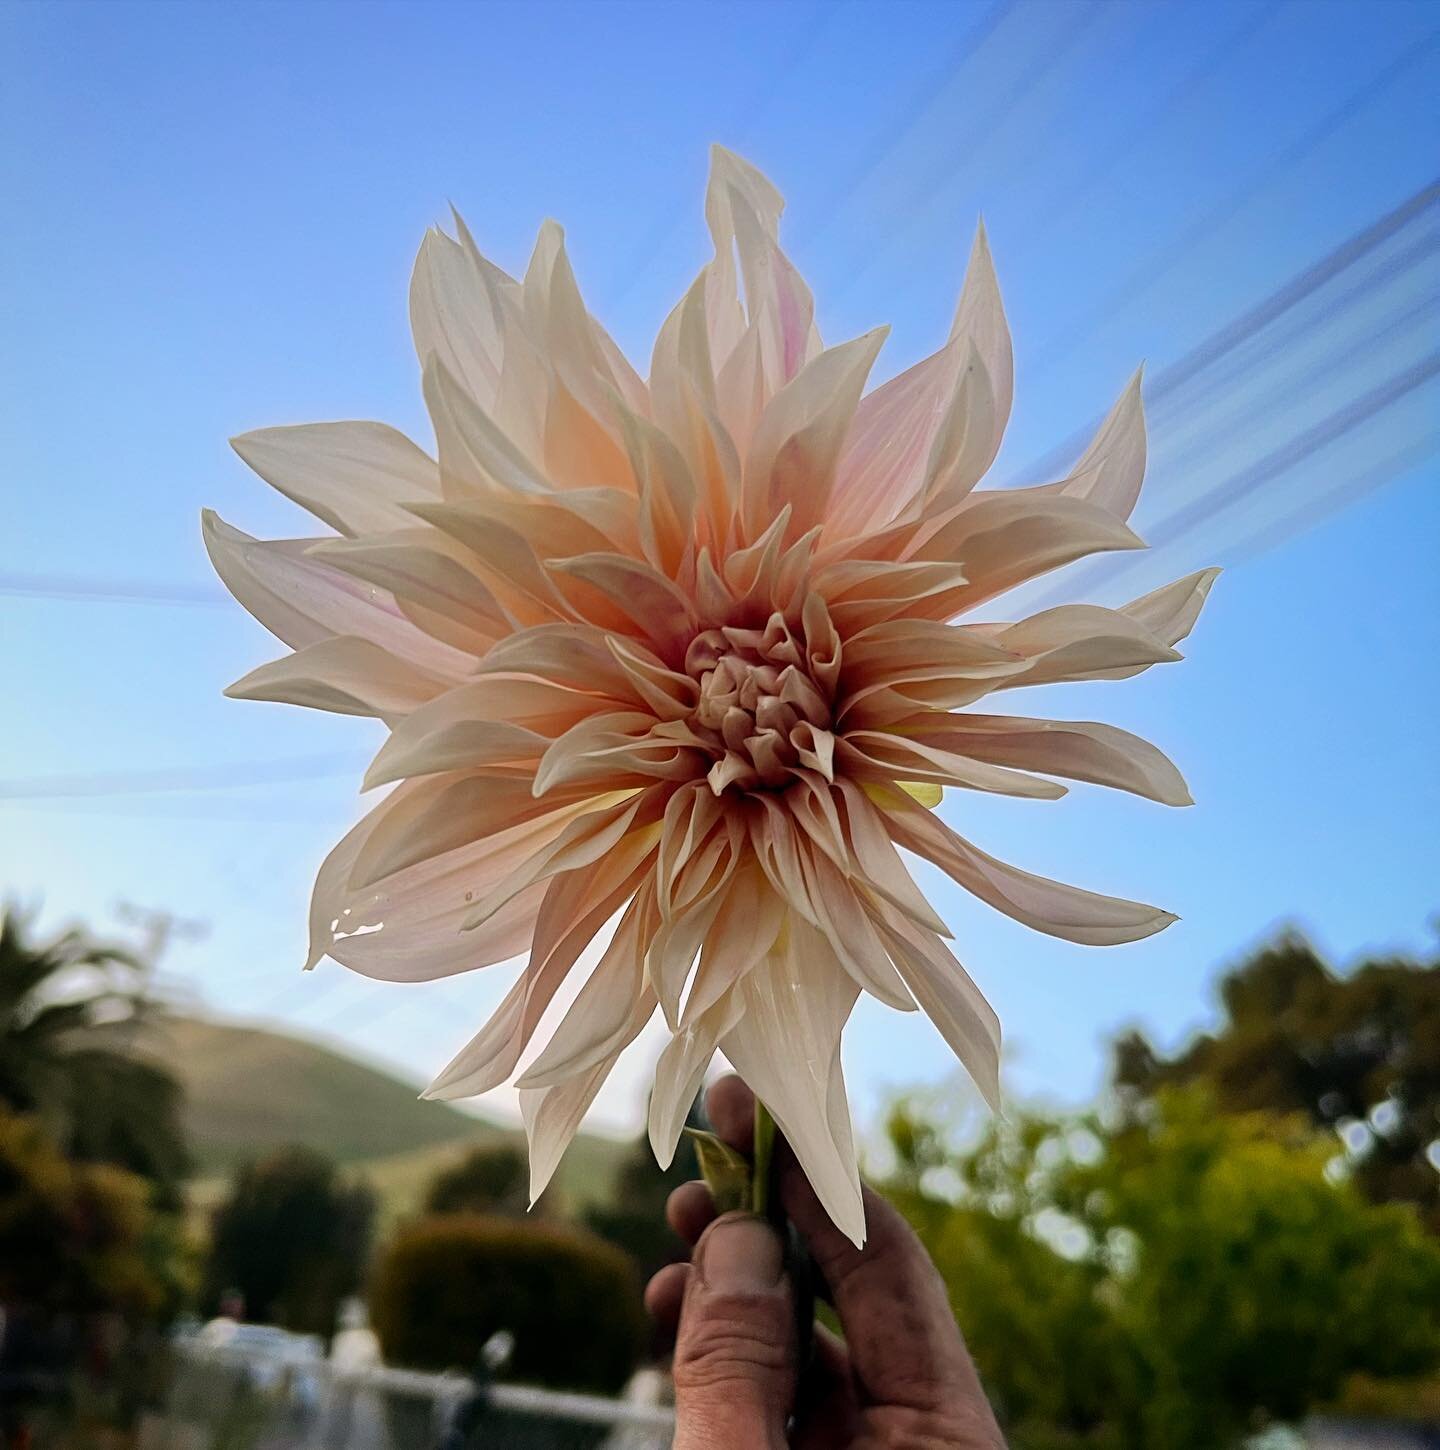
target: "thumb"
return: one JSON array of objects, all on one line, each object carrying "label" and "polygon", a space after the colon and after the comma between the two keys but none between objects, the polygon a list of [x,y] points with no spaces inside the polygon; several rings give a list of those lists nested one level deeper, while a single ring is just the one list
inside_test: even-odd
[{"label": "thumb", "polygon": [[795,1327],[790,1286],[783,1276],[783,1252],[780,1238],[761,1218],[730,1213],[711,1224],[697,1244],[681,1311],[673,1368],[678,1423],[673,1450],[782,1450],[795,1392]]}]

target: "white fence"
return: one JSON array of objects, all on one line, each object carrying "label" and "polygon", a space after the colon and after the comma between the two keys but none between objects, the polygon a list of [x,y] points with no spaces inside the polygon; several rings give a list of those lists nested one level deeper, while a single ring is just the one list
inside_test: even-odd
[{"label": "white fence", "polygon": [[515,1385],[481,1385],[460,1374],[427,1374],[390,1368],[340,1369],[323,1360],[297,1361],[233,1350],[179,1345],[174,1380],[164,1414],[146,1419],[139,1450],[668,1450],[675,1420],[670,1409]]}]

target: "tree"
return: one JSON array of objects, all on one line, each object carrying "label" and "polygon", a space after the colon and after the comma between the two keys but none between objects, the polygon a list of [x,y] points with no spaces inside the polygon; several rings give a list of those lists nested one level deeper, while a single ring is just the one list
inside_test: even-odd
[{"label": "tree", "polygon": [[528,1207],[528,1161],[523,1151],[507,1142],[473,1148],[457,1161],[436,1173],[428,1186],[424,1201],[424,1211],[429,1214],[442,1214],[466,1211],[507,1216],[525,1215]]},{"label": "tree", "polygon": [[[619,1168],[610,1203],[587,1209],[585,1223],[596,1233],[631,1254],[646,1279],[664,1265],[688,1258],[689,1248],[669,1227],[665,1217],[665,1204],[670,1192],[681,1184],[701,1176],[690,1137],[682,1135],[669,1169],[660,1170],[646,1134],[639,1136]],[[687,1125],[697,1127],[704,1124],[698,1098],[687,1116]]]},{"label": "tree", "polygon": [[1440,962],[1395,958],[1368,961],[1343,977],[1336,974],[1302,936],[1291,932],[1262,949],[1222,979],[1219,989],[1225,1016],[1220,1031],[1200,1037],[1173,1058],[1162,1057],[1139,1032],[1123,1037],[1115,1047],[1114,1077],[1123,1095],[1142,1100],[1166,1085],[1207,1082],[1223,1109],[1305,1114],[1314,1124],[1338,1132],[1344,1140],[1346,1169],[1371,1201],[1415,1203],[1432,1233],[1440,1234]]},{"label": "tree", "polygon": [[45,944],[32,940],[29,921],[12,907],[0,912],[0,1106],[38,1117],[65,1156],[84,1162],[113,1164],[155,1184],[160,1207],[179,1209],[181,1182],[189,1166],[181,1118],[182,1090],[176,1079],[144,1050],[158,1007],[148,993],[144,965],[123,949],[98,941],[79,929],[69,929]]},{"label": "tree", "polygon": [[303,1147],[286,1147],[239,1169],[230,1195],[214,1214],[205,1295],[212,1307],[232,1288],[243,1295],[246,1317],[299,1331],[327,1335],[333,1332],[339,1303],[359,1286],[366,1264],[375,1210],[374,1198],[367,1187],[345,1183],[331,1159]]},{"label": "tree", "polygon": [[427,1370],[471,1369],[489,1336],[504,1330],[515,1336],[511,1372],[522,1381],[607,1393],[617,1392],[636,1366],[648,1329],[635,1267],[623,1252],[579,1227],[462,1214],[423,1218],[403,1226],[378,1261],[371,1288],[371,1318],[388,1362]]},{"label": "tree", "polygon": [[977,1147],[956,1151],[933,1124],[913,1124],[902,1111],[891,1141],[902,1164],[892,1188],[950,1285],[956,1313],[1017,1450],[1223,1450],[1271,1421],[1290,1422],[1339,1395],[1353,1375],[1384,1382],[1440,1365],[1440,1247],[1427,1237],[1410,1205],[1372,1205],[1349,1182],[1331,1183],[1324,1170],[1331,1149],[1301,1118],[1222,1114],[1204,1091],[1163,1092],[1138,1115],[1020,1116],[992,1125]]}]

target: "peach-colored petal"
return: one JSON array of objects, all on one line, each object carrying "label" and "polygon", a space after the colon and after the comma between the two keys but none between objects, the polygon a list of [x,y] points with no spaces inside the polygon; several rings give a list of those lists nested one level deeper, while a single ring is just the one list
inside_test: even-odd
[{"label": "peach-colored petal", "polygon": [[1065,787],[1039,777],[974,759],[963,754],[937,747],[929,741],[913,738],[890,731],[858,730],[846,732],[838,744],[842,768],[862,781],[879,777],[937,784],[1032,799],[1058,799],[1066,793]]},{"label": "peach-colored petal", "polygon": [[919,1006],[936,1026],[992,1109],[999,1111],[1001,1031],[998,1017],[955,957],[938,937],[893,914],[882,916],[880,926],[895,965]]},{"label": "peach-colored petal", "polygon": [[792,918],[787,940],[743,978],[736,988],[745,1005],[742,1017],[723,1037],[720,1048],[771,1113],[833,1222],[857,1244],[864,1244],[864,1214],[840,1058],[840,1035],[857,996],[857,986],[836,962],[824,936]]},{"label": "peach-colored petal", "polygon": [[1084,945],[1110,945],[1139,940],[1163,929],[1177,919],[1174,914],[1144,904],[1111,897],[1040,877],[996,860],[968,842],[904,794],[898,791],[881,795],[890,832],[899,844],[930,860],[977,897],[1031,928]]},{"label": "peach-colored petal", "polygon": [[261,478],[343,535],[353,536],[407,525],[403,504],[439,495],[437,464],[416,445],[394,428],[377,422],[347,421],[261,429],[232,438],[231,447]]},{"label": "peach-colored petal", "polygon": [[1122,607],[1121,612],[1134,620],[1166,645],[1173,647],[1191,632],[1213,584],[1221,571],[1215,568],[1203,570],[1151,592]]},{"label": "peach-colored petal", "polygon": [[1022,655],[1029,661],[1025,669],[997,682],[996,689],[1072,681],[1127,678],[1155,664],[1178,661],[1182,656],[1141,622],[1125,612],[1087,605],[1069,605],[1052,608],[1013,625],[1001,627],[990,635],[996,645]]},{"label": "peach-colored petal", "polygon": [[699,1090],[720,1038],[730,1031],[738,1021],[744,1009],[740,993],[728,992],[692,1022],[677,1031],[663,1050],[657,1063],[649,1107],[648,1132],[652,1149],[662,1170],[670,1167],[687,1116]]},{"label": "peach-colored petal", "polygon": [[230,698],[290,703],[333,712],[398,720],[450,688],[451,681],[423,670],[369,640],[353,636],[337,636],[317,642],[278,660],[259,667],[225,689]]},{"label": "peach-colored petal", "polygon": [[388,593],[364,584],[307,556],[315,540],[259,541],[229,526],[208,510],[202,514],[203,538],[212,563],[231,593],[262,624],[291,648],[298,649],[341,634],[365,638],[423,669],[456,679],[474,665],[466,655],[424,633],[405,617]]},{"label": "peach-colored petal", "polygon": [[1141,389],[1142,370],[1137,370],[1119,399],[1105,419],[1069,479],[1059,486],[1064,494],[1085,500],[1108,511],[1120,520],[1128,519],[1138,498],[1146,467],[1147,446]]},{"label": "peach-colored petal", "polygon": [[1154,746],[1136,736],[1103,723],[986,715],[968,713],[932,714],[896,723],[894,730],[917,737],[934,746],[1002,766],[1017,767],[1118,788],[1167,804],[1181,806],[1193,803],[1181,775],[1172,762]]}]

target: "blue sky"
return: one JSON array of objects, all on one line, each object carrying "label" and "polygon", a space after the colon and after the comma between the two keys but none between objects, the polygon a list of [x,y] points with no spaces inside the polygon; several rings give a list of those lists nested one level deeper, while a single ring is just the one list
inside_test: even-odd
[{"label": "blue sky", "polygon": [[[586,297],[636,360],[708,251],[700,210],[708,143],[719,139],[761,165],[788,196],[787,241],[814,289],[827,341],[893,322],[880,373],[897,371],[943,338],[976,216],[985,213],[1016,340],[1016,413],[996,478],[1012,477],[1105,409],[1142,358],[1153,381],[1189,349],[1434,179],[1440,66],[1434,10],[1402,0],[1152,4],[1049,0],[991,3],[563,4],[36,4],[0,11],[8,74],[0,99],[4,305],[0,638],[9,702],[0,750],[0,884],[56,921],[78,914],[105,928],[124,899],[209,924],[204,939],[175,943],[165,973],[191,1001],[324,1034],[425,1079],[461,1044],[508,983],[510,968],[419,989],[372,984],[330,965],[299,978],[305,900],[315,864],[356,813],[358,770],[378,741],[368,723],[221,700],[221,687],[279,649],[246,614],[220,603],[198,540],[202,504],[260,535],[305,531],[294,510],[245,471],[225,439],[260,425],[341,417],[380,417],[428,438],[404,313],[408,268],[423,231],[455,204],[495,260],[518,269],[542,218],[562,220]],[[1173,1042],[1208,1017],[1214,972],[1283,920],[1299,923],[1342,962],[1365,950],[1426,948],[1437,897],[1437,389],[1433,378],[1224,511],[1193,500],[1427,357],[1435,336],[1435,209],[1401,237],[1422,262],[1354,276],[1360,300],[1329,320],[1325,299],[1153,416],[1155,453],[1139,529],[1189,506],[1193,518],[1141,568],[1083,580],[1090,597],[1111,602],[1213,561],[1229,566],[1181,666],[1027,702],[1043,713],[1107,719],[1157,740],[1184,768],[1199,805],[1180,812],[1079,787],[1061,804],[948,798],[946,816],[989,850],[1037,870],[1171,906],[1184,919],[1158,939],[1102,953],[1036,937],[927,876],[965,959],[1006,1020],[1016,1089],[1073,1101],[1098,1085],[1104,1039],[1132,1020]],[[852,1092],[863,1118],[890,1086],[940,1079],[947,1052],[922,1020],[862,1008],[847,1040]],[[222,789],[92,793],[116,772],[187,772],[235,765],[272,782]],[[636,1121],[649,1049],[643,1045],[596,1109],[610,1127]],[[117,583],[169,602],[97,601],[93,592]],[[1369,491],[1346,483],[1399,454]],[[1359,496],[1320,519],[1329,491]]]}]

